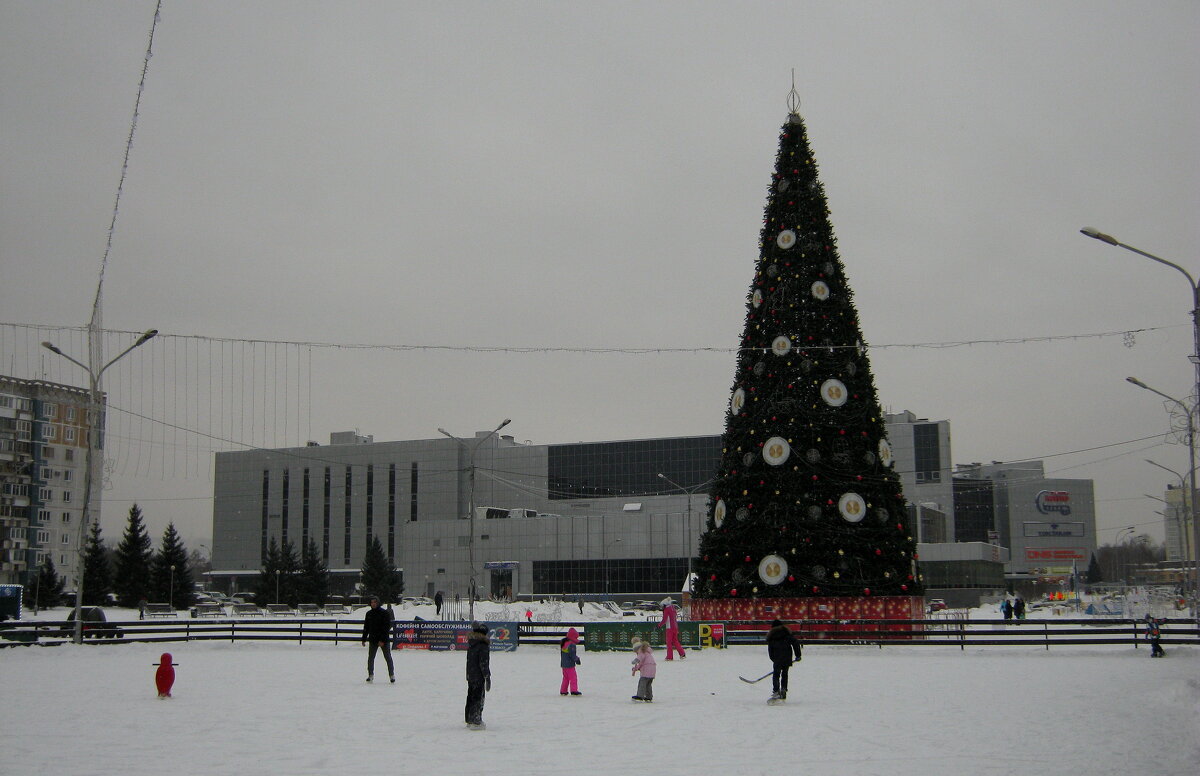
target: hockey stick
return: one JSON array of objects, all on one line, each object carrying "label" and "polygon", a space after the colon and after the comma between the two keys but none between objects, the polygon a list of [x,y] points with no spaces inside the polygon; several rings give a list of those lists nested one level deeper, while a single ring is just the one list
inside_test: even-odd
[{"label": "hockey stick", "polygon": [[755,679],[748,679],[744,677],[740,676],[739,677],[742,681],[751,684],[756,683],[772,675],[773,672],[768,672],[762,676]]}]

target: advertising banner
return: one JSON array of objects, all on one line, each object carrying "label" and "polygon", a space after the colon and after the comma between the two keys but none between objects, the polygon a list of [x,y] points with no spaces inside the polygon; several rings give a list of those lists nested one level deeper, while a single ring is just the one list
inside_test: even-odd
[{"label": "advertising banner", "polygon": [[[630,649],[631,640],[636,636],[649,643],[655,648],[665,648],[664,630],[659,628],[653,622],[642,621],[638,622],[588,623],[585,629],[585,651],[618,651]],[[681,645],[687,648],[724,648],[724,622],[686,622],[679,622],[679,637]]]},{"label": "advertising banner", "polygon": [[[467,649],[471,626],[469,622],[418,621],[398,621],[393,624],[393,649],[419,649],[439,651],[463,651]],[[490,651],[514,652],[518,645],[518,624],[514,622],[486,622],[490,644]]]}]

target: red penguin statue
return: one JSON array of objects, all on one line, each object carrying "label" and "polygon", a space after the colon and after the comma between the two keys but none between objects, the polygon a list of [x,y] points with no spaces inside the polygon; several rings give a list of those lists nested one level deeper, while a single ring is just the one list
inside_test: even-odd
[{"label": "red penguin statue", "polygon": [[155,679],[159,698],[167,698],[171,697],[171,691],[175,678],[174,666],[178,664],[172,662],[172,655],[169,653],[163,653],[160,658],[160,662],[153,665],[159,666],[156,672]]}]

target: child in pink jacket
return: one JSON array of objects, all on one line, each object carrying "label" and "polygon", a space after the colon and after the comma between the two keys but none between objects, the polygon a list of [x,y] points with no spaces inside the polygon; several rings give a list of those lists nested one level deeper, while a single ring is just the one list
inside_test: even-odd
[{"label": "child in pink jacket", "polygon": [[632,674],[636,675],[640,670],[641,674],[638,685],[637,693],[631,698],[636,701],[652,702],[653,698],[652,684],[656,673],[656,663],[651,646],[647,641],[635,640],[633,646],[635,657],[633,664]]}]

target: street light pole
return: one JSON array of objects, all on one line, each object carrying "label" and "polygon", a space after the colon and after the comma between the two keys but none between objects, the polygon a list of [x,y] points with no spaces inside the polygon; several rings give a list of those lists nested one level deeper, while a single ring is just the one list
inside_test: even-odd
[{"label": "street light pole", "polygon": [[712,483],[715,477],[691,487],[687,488],[675,482],[660,471],[656,476],[675,488],[685,493],[687,497],[687,514],[685,540],[687,547],[687,585],[690,592],[692,584],[692,561],[691,532],[692,510],[692,496],[698,490]]},{"label": "street light pole", "polygon": [[609,558],[608,551],[614,544],[623,542],[621,538],[617,538],[605,544],[603,556],[605,577],[605,595],[606,599],[610,599],[610,571],[608,562]]},{"label": "street light pole", "polygon": [[[1123,584],[1128,588],[1128,539],[1132,537],[1136,531],[1135,526],[1129,526],[1119,530],[1115,538],[1117,547],[1123,547],[1121,554],[1121,571]],[[1126,600],[1124,609],[1128,612],[1127,600]]]},{"label": "street light pole", "polygon": [[438,428],[439,432],[455,441],[462,449],[468,453],[468,490],[469,554],[470,576],[469,605],[469,620],[474,623],[474,602],[476,594],[476,573],[474,548],[475,536],[475,509],[474,500],[475,478],[475,456],[480,446],[510,423],[512,419],[505,419],[493,430],[487,434],[478,438],[474,445],[468,446],[465,441],[451,434],[442,428]]},{"label": "street light pole", "polygon": [[[1184,553],[1186,559],[1189,555],[1192,562],[1192,573],[1188,576],[1191,582],[1193,614],[1200,608],[1200,570],[1195,550],[1200,548],[1200,532],[1197,528],[1195,505],[1196,484],[1195,419],[1190,409],[1180,400],[1147,385],[1134,377],[1126,377],[1127,381],[1136,386],[1149,391],[1177,405],[1184,414],[1187,422],[1188,474],[1184,498],[1186,511],[1192,524],[1191,550]],[[1147,462],[1180,476],[1178,473],[1152,461]],[[1185,481],[1181,475],[1181,488]],[[1185,548],[1189,542],[1185,541]]]},{"label": "street light pole", "polygon": [[[1175,269],[1187,279],[1192,296],[1193,352],[1188,358],[1194,367],[1194,401],[1200,402],[1200,286],[1190,273],[1182,267],[1175,263],[1121,242],[1115,238],[1092,227],[1085,227],[1080,230],[1082,234],[1110,245],[1122,248],[1161,264]],[[1195,518],[1195,512],[1192,510],[1192,546],[1197,550],[1197,557],[1192,558],[1192,571],[1194,580],[1193,591],[1192,612],[1194,617],[1200,617],[1200,525]],[[1192,490],[1188,493],[1189,503],[1194,504],[1195,482],[1193,473]],[[1193,413],[1187,412],[1189,420]]]},{"label": "street light pole", "polygon": [[[1181,515],[1190,512],[1190,504],[1182,504],[1183,508],[1179,510],[1176,517],[1180,527],[1180,539],[1182,546],[1185,567],[1187,559],[1191,556],[1190,538],[1186,528],[1186,523]],[[1164,470],[1176,476],[1180,482],[1180,489],[1183,493],[1186,500],[1187,490],[1184,475],[1177,471],[1166,466],[1149,459],[1144,459],[1145,462]]]},{"label": "street light pole", "polygon": [[111,366],[131,351],[147,342],[158,334],[157,330],[151,329],[143,333],[134,343],[98,369],[94,367],[95,348],[89,348],[89,364],[85,364],[66,354],[50,342],[41,342],[43,347],[85,370],[89,378],[89,384],[87,444],[85,451],[84,489],[79,534],[76,587],[76,616],[73,640],[75,644],[83,644],[82,617],[83,575],[85,556],[85,544],[90,514],[90,505],[93,482],[93,465],[95,450],[99,448],[100,404],[100,388],[102,375]]}]

